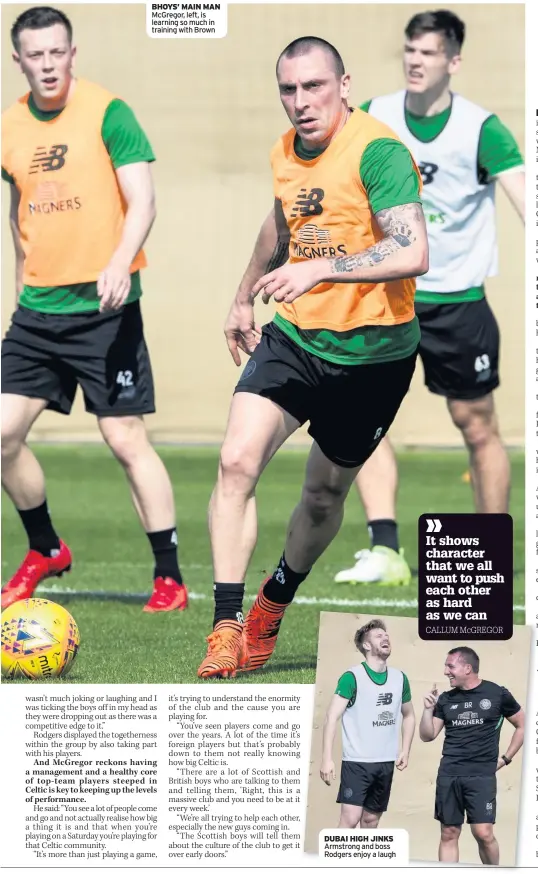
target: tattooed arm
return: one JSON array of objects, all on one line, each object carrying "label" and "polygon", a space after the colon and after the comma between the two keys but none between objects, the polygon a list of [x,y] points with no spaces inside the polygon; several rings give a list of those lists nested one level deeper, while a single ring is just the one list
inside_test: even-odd
[{"label": "tattooed arm", "polygon": [[255,324],[253,302],[255,297],[252,293],[253,287],[264,273],[275,270],[286,262],[289,256],[289,231],[280,201],[276,197],[274,206],[262,225],[251,258],[231,306],[224,328],[226,339],[230,353],[236,365],[240,366],[241,362],[239,349],[248,355],[252,353],[259,342],[261,334],[260,328]]},{"label": "tattooed arm", "polygon": [[428,249],[427,236],[422,207],[417,202],[382,210],[376,214],[376,220],[384,235],[382,240],[360,253],[353,255],[328,259],[329,271],[325,281],[374,283],[383,282],[422,275],[428,271]]},{"label": "tattooed arm", "polygon": [[275,301],[290,303],[320,283],[357,283],[374,284],[422,275],[428,271],[428,241],[422,207],[417,203],[409,203],[404,205],[382,210],[376,214],[376,220],[384,235],[383,239],[362,252],[353,255],[316,259],[286,265],[260,276],[251,290],[254,297],[261,291],[263,300],[266,304],[272,296]]}]

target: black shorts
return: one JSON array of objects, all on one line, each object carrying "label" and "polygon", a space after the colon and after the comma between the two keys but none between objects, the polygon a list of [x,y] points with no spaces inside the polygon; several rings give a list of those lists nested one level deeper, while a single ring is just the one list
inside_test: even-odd
[{"label": "black shorts", "polygon": [[139,300],[113,313],[52,314],[41,313],[22,307],[17,309],[2,345],[1,394],[12,394],[47,400],[49,409],[66,415],[70,413],[78,384],[83,392],[86,410],[100,417],[141,415],[155,412],[153,380],[150,359],[143,332],[143,324]]},{"label": "black shorts", "polygon": [[414,304],[422,336],[418,351],[424,367],[426,385],[431,392],[453,400],[475,400],[484,397],[499,386],[499,358],[500,336],[497,322],[487,300],[484,298],[480,300],[459,303],[435,304]]},{"label": "black shorts", "polygon": [[416,362],[416,352],[404,359],[382,363],[346,366],[334,364],[309,353],[293,341],[272,322],[263,327],[262,338],[244,369],[235,391],[253,393],[270,399],[302,424],[310,422],[308,432],[318,444],[323,453],[334,463],[345,468],[359,467],[373,453],[382,437],[387,433],[409,388]]},{"label": "black shorts", "polygon": [[343,761],[341,771],[341,781],[336,803],[360,806],[373,813],[382,813],[387,810],[390,796],[394,770],[394,762],[366,763]]},{"label": "black shorts", "polygon": [[497,784],[496,775],[478,776],[449,776],[440,774],[437,776],[434,818],[447,826],[462,826],[467,814],[467,823],[472,824],[495,823],[496,815],[496,798]]}]

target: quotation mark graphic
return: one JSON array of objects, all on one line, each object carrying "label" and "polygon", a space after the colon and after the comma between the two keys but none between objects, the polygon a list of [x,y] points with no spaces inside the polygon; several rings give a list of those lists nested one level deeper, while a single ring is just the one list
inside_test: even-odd
[{"label": "quotation mark graphic", "polygon": [[427,527],[427,533],[434,532],[438,532],[442,529],[442,525],[440,519],[426,519]]}]

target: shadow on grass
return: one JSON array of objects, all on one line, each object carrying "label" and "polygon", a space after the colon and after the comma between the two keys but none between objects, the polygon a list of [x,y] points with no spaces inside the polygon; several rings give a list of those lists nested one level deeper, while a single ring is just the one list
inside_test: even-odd
[{"label": "shadow on grass", "polygon": [[53,598],[57,603],[68,604],[72,601],[82,600],[97,601],[116,601],[124,603],[144,603],[149,598],[151,593],[135,593],[87,590],[82,590],[75,592],[63,593],[59,591],[47,592],[47,596]]}]

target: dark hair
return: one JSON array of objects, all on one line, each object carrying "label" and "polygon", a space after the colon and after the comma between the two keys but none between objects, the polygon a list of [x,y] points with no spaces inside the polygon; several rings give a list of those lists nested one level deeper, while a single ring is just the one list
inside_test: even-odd
[{"label": "dark hair", "polygon": [[323,50],[332,57],[335,74],[339,78],[345,75],[345,67],[341,56],[334,46],[327,41],[321,38],[313,36],[305,36],[293,40],[281,53],[277,61],[276,68],[278,74],[278,67],[282,58],[292,58],[303,55],[308,54],[312,49],[319,48]]},{"label": "dark hair", "polygon": [[409,22],[405,30],[405,36],[411,40],[426,33],[439,33],[444,38],[446,54],[450,57],[460,53],[465,37],[465,24],[459,17],[449,10],[438,10],[416,14]]},{"label": "dark hair", "polygon": [[66,29],[69,41],[71,44],[73,31],[71,23],[67,16],[61,11],[51,7],[45,6],[31,8],[22,13],[15,21],[11,29],[11,40],[14,48],[18,53],[20,49],[20,33],[25,29],[38,30],[47,28],[57,24],[62,24]]},{"label": "dark hair", "polygon": [[354,641],[356,647],[364,656],[365,652],[363,644],[364,639],[368,634],[371,631],[378,629],[385,631],[387,630],[384,622],[378,619],[374,619],[361,627],[355,634]]},{"label": "dark hair", "polygon": [[475,651],[469,647],[465,646],[461,646],[450,650],[448,654],[450,655],[457,654],[462,662],[471,666],[473,673],[478,674],[480,665],[479,657]]}]

